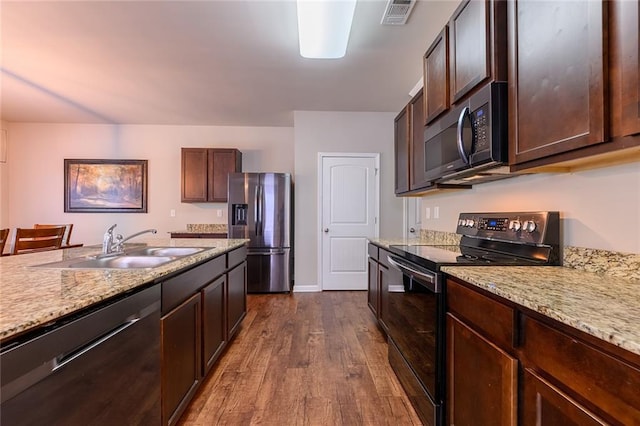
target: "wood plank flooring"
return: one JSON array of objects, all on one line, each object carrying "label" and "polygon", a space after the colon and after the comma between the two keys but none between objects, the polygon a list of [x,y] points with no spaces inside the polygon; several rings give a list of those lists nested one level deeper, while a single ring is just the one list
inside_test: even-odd
[{"label": "wood plank flooring", "polygon": [[180,425],[415,425],[421,424],[387,360],[387,346],[384,337],[367,305],[366,292],[358,291],[255,295],[248,295],[248,312],[239,333],[200,388],[196,396],[180,421]]}]

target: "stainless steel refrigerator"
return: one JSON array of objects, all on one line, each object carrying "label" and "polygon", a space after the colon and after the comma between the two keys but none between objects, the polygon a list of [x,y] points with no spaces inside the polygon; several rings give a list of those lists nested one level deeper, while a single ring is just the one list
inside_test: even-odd
[{"label": "stainless steel refrigerator", "polygon": [[244,238],[249,239],[247,258],[247,285],[249,293],[288,292],[292,290],[292,190],[291,175],[287,173],[230,173],[228,181],[228,238],[237,239]]}]

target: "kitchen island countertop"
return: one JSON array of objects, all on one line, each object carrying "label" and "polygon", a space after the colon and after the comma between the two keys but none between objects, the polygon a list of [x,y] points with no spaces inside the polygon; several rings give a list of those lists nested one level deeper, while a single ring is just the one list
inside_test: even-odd
[{"label": "kitchen island countertop", "polygon": [[151,282],[156,282],[166,276],[244,245],[247,240],[241,239],[194,239],[142,238],[138,240],[154,246],[199,247],[208,248],[203,251],[151,269],[60,269],[34,268],[33,265],[59,261],[72,258],[100,254],[100,246],[93,246],[0,257],[0,342],[41,326],[46,325],[66,316]]}]

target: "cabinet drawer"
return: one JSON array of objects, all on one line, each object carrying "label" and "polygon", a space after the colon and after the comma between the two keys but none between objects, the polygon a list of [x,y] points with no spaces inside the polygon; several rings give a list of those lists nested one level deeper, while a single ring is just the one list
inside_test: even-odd
[{"label": "cabinet drawer", "polygon": [[514,340],[515,326],[514,328],[515,314],[514,309],[455,282],[449,278],[447,281],[447,311],[453,312],[466,321],[500,347],[503,348],[512,348]]},{"label": "cabinet drawer", "polygon": [[375,245],[370,243],[368,246],[368,256],[376,260],[378,260],[379,255],[378,254],[379,248]]},{"label": "cabinet drawer", "polygon": [[603,413],[623,424],[640,424],[640,370],[624,361],[617,359],[598,348],[584,342],[577,337],[566,334],[527,316],[523,316],[523,324],[522,349],[527,366],[537,371],[544,371],[558,384],[582,401],[587,401]]},{"label": "cabinet drawer", "polygon": [[228,253],[228,264],[227,269],[230,269],[245,261],[247,256],[247,250],[245,246],[243,246]]},{"label": "cabinet drawer", "polygon": [[226,260],[226,255],[223,254],[192,269],[167,280],[162,283],[162,314],[165,314],[198,291],[206,284],[225,272]]}]

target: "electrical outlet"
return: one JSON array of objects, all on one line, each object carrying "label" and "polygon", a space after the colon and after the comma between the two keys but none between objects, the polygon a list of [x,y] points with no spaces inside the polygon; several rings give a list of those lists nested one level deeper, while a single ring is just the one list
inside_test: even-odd
[{"label": "electrical outlet", "polygon": [[425,219],[430,219],[431,217],[431,211],[430,207],[426,207],[425,210]]},{"label": "electrical outlet", "polygon": [[433,209],[433,217],[434,219],[438,219],[439,217],[439,206],[435,206]]},{"label": "electrical outlet", "polygon": [[222,209],[217,209],[217,217],[220,218],[223,216],[223,212]]},{"label": "electrical outlet", "polygon": [[176,217],[176,211],[175,209],[171,209],[170,212],[170,217]]}]

